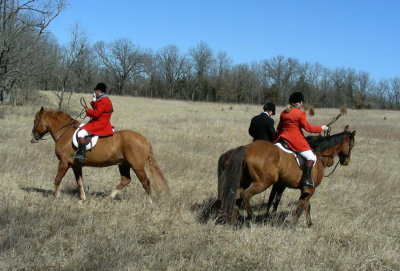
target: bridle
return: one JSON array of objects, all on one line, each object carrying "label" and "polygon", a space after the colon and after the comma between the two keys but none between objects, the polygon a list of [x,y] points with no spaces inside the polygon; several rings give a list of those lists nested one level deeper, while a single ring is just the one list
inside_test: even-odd
[{"label": "bridle", "polygon": [[[42,135],[34,135],[31,141],[32,143],[36,143],[40,140],[47,140],[42,138],[49,135],[50,135],[50,131]],[[53,133],[54,134],[59,131],[69,126],[76,129],[72,124],[75,124],[76,120],[74,118],[74,120],[56,129]],[[54,139],[55,142],[58,142],[64,135],[67,131],[67,130],[63,132],[58,138]],[[37,126],[40,122],[39,120],[38,122],[35,126],[34,129],[35,131]]]},{"label": "bridle", "polygon": [[[328,130],[324,132],[324,137],[330,136],[331,129],[331,125],[335,123],[335,122],[344,114],[340,113],[330,121],[326,126],[328,126]],[[336,169],[340,162],[340,158],[339,156],[339,160],[336,164],[333,169],[328,175],[324,175],[324,177],[330,177]],[[332,161],[334,160],[334,156],[332,155],[326,155],[320,154],[321,158],[323,158],[327,157],[332,159]],[[322,162],[325,168],[327,167],[327,166],[323,159],[321,159]],[[350,157],[350,152],[351,150],[350,148],[349,155]]]},{"label": "bridle", "polygon": [[[333,169],[329,174],[323,176],[326,177],[330,177],[334,172],[338,166],[341,161],[343,161],[339,155],[339,159]],[[351,144],[352,137],[350,133],[349,135],[350,139],[349,146],[349,151],[347,157],[344,158],[346,159],[350,157],[352,148],[353,148],[354,144]],[[327,157],[332,159],[333,161],[334,157],[333,155],[327,155],[319,154],[320,157],[323,158]],[[322,158],[321,161],[326,169],[327,165]]]},{"label": "bridle", "polygon": [[[63,129],[64,128],[69,126],[73,124],[77,121],[78,118],[83,119],[87,116],[85,115],[87,114],[83,115],[86,111],[87,105],[85,100],[82,96],[80,99],[80,104],[81,104],[83,108],[79,114],[70,122],[56,129],[53,133],[55,133]],[[31,141],[32,143],[36,143],[40,140],[47,140],[42,138],[50,134],[50,131],[46,133],[42,135],[35,135],[33,136]],[[55,141],[56,142],[57,142],[63,137],[66,132],[65,130],[58,138],[54,139]],[[34,129],[36,132],[36,129],[41,120],[41,119],[35,124]],[[76,129],[77,127],[71,126]]]}]

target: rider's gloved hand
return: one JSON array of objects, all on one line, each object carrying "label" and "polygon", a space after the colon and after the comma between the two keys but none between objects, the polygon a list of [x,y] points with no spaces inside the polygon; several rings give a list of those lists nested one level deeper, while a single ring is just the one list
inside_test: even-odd
[{"label": "rider's gloved hand", "polygon": [[92,100],[94,102],[96,102],[97,98],[95,93],[93,93]]},{"label": "rider's gloved hand", "polygon": [[329,129],[330,128],[326,125],[322,125],[322,127],[321,125],[322,131],[328,131]]}]

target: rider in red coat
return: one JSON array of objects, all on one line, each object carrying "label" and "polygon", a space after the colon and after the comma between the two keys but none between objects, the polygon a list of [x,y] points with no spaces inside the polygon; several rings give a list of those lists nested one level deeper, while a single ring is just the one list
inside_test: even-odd
[{"label": "rider in red coat", "polygon": [[94,89],[93,99],[90,103],[93,109],[87,108],[85,109],[86,113],[91,119],[88,123],[81,127],[77,134],[79,147],[73,158],[82,163],[86,162],[86,144],[90,141],[85,139],[92,136],[109,136],[113,135],[113,127],[110,121],[113,108],[111,101],[108,95],[106,94],[107,90],[107,86],[103,83],[98,83]]},{"label": "rider in red coat", "polygon": [[329,129],[326,125],[318,126],[314,126],[310,125],[306,118],[306,113],[300,109],[304,100],[303,94],[300,92],[295,92],[290,95],[289,101],[290,105],[281,113],[275,136],[275,142],[279,142],[283,138],[292,150],[298,153],[307,160],[303,169],[303,175],[299,186],[314,186],[312,181],[310,179],[311,170],[316,160],[316,158],[304,136],[302,129],[310,133],[320,133]]}]

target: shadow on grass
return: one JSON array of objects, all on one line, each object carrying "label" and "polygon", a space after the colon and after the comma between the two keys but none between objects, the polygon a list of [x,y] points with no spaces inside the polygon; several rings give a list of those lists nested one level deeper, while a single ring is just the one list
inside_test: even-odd
[{"label": "shadow on grass", "polygon": [[[238,228],[247,227],[252,224],[265,225],[267,224],[276,227],[284,227],[291,228],[287,221],[290,215],[290,211],[279,211],[275,213],[269,214],[259,212],[259,214],[256,214],[253,219],[247,219],[247,213],[242,207],[239,215],[237,225],[234,226]],[[222,214],[220,208],[220,201],[212,198],[208,198],[201,203],[197,203],[191,206],[191,211],[196,213],[197,219],[200,223],[205,224],[213,220],[217,224],[224,224],[222,220]],[[268,205],[264,203],[252,206],[253,210],[265,210]],[[294,203],[296,202],[288,204],[291,205],[296,204]]]},{"label": "shadow on grass", "polygon": [[[52,195],[53,191],[40,188],[30,187],[21,187],[20,189],[26,192],[42,194],[42,196],[47,197],[53,196]],[[90,197],[102,198],[106,198],[110,196],[109,192],[89,191],[85,191],[86,195]],[[70,188],[72,189],[66,188],[68,189],[61,190],[61,195],[64,194],[72,196],[76,196],[79,197],[79,190],[76,188]],[[119,200],[118,196],[115,200]]]},{"label": "shadow on grass", "polygon": [[36,193],[41,194],[45,197],[48,197],[52,195],[52,190],[48,190],[39,188],[31,187],[21,187],[20,189],[26,192],[32,193],[32,192]]}]

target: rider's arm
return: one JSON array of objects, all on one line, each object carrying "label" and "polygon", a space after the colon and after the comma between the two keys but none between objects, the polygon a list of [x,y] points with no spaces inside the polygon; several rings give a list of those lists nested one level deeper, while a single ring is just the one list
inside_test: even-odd
[{"label": "rider's arm", "polygon": [[306,118],[306,113],[303,111],[301,111],[300,116],[300,128],[301,128],[310,133],[321,133],[322,131],[322,130],[321,126],[318,126],[310,125]]},{"label": "rider's arm", "polygon": [[87,116],[88,116],[91,118],[97,119],[98,118],[105,112],[105,104],[103,99],[101,99],[95,102],[91,102],[93,109],[91,109],[87,108],[86,111]]}]

